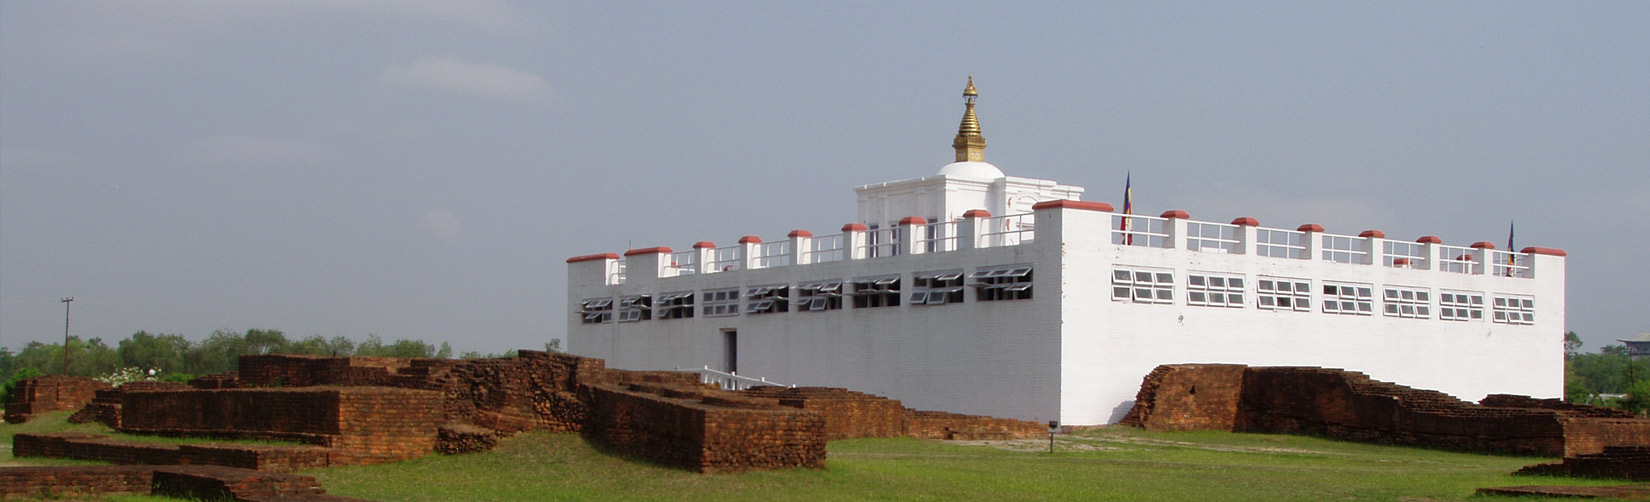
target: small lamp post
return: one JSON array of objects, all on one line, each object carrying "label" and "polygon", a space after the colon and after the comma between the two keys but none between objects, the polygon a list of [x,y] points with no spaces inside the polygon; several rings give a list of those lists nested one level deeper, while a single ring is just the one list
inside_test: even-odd
[{"label": "small lamp post", "polygon": [[1048,421],[1049,433],[1049,453],[1054,453],[1054,436],[1059,429],[1059,422],[1056,420]]},{"label": "small lamp post", "polygon": [[69,346],[69,319],[71,302],[74,301],[74,297],[65,297],[60,301],[65,304],[65,342],[63,346],[63,375],[67,376],[69,373],[69,360],[68,356]]}]

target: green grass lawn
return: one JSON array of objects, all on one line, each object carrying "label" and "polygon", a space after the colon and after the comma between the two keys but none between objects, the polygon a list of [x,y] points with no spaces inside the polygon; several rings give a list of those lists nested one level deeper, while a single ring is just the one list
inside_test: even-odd
[{"label": "green grass lawn", "polygon": [[[505,439],[493,452],[456,456],[435,455],[393,464],[315,469],[303,473],[319,478],[330,494],[388,501],[519,500],[1200,500],[1384,500],[1405,501],[1470,499],[1478,487],[1537,484],[1622,484],[1618,482],[1508,475],[1519,467],[1551,459],[1483,455],[1334,441],[1308,437],[1212,432],[1150,432],[1124,427],[1109,427],[1058,437],[1056,454],[1047,453],[1047,440],[996,442],[947,442],[906,439],[861,439],[830,442],[827,466],[822,469],[754,472],[730,475],[700,475],[602,451],[576,434],[528,433]],[[24,425],[0,425],[0,436],[8,446],[11,435],[22,431],[68,430],[100,433],[95,426],[72,426],[49,414]],[[110,500],[167,500],[162,498],[130,497]],[[15,466],[7,450],[0,462]]]}]

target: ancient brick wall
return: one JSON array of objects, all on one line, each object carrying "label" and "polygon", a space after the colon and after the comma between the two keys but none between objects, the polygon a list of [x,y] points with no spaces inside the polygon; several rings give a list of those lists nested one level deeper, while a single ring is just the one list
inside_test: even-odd
[{"label": "ancient brick wall", "polygon": [[281,388],[130,392],[123,395],[120,431],[127,432],[183,436],[274,438],[303,441],[332,448],[333,463],[366,463],[411,458],[435,451],[436,429],[445,419],[438,392],[380,387],[312,387],[295,389]]},{"label": "ancient brick wall", "polygon": [[95,391],[95,397],[91,402],[69,417],[68,421],[72,423],[86,423],[95,422],[104,424],[112,428],[120,428],[120,422],[121,396],[127,391],[187,390],[192,388],[188,385],[175,382],[147,381],[135,381],[126,383],[114,389],[104,389]]},{"label": "ancient brick wall", "polygon": [[665,464],[703,472],[723,472],[794,467],[823,467],[825,458],[824,417],[815,412],[778,406],[778,402],[722,397],[713,404],[706,404],[698,394],[701,390],[690,387],[673,388],[666,386],[592,384],[581,388],[590,398],[590,418],[585,432],[589,437],[609,447]]},{"label": "ancient brick wall", "polygon": [[36,414],[62,410],[77,410],[94,400],[96,390],[112,388],[109,384],[86,377],[55,375],[50,375],[21,380],[14,389],[10,400],[5,407],[5,421],[12,423],[23,423]]},{"label": "ancient brick wall", "polygon": [[839,388],[809,387],[790,388],[773,386],[749,388],[741,393],[753,396],[776,399],[780,405],[818,412],[825,417],[825,432],[828,440],[871,437],[895,437],[904,434],[906,410],[900,401]]},{"label": "ancient brick wall", "polygon": [[933,411],[907,410],[905,418],[903,436],[926,439],[963,440],[1011,439],[1045,436],[1048,432],[1046,424],[1019,420]]},{"label": "ancient brick wall", "polygon": [[1540,464],[1526,467],[1516,472],[1521,475],[1552,475],[1622,479],[1640,481],[1650,481],[1650,446],[1607,446],[1600,452],[1569,457],[1558,463]]},{"label": "ancient brick wall", "polygon": [[[1482,405],[1465,402],[1441,393],[1372,380],[1360,373],[1334,369],[1295,367],[1249,367],[1226,365],[1170,365],[1157,368],[1147,378],[1127,421],[1132,424],[1153,429],[1209,428],[1244,432],[1307,433],[1343,439],[1404,444],[1475,451],[1557,456],[1596,452],[1609,445],[1650,444],[1650,420],[1617,418],[1613,411],[1517,396],[1493,396]],[[1208,397],[1211,382],[1231,382],[1236,369],[1242,369],[1236,407],[1230,407],[1230,388]],[[1192,418],[1162,417],[1166,412]]]},{"label": "ancient brick wall", "polygon": [[21,466],[0,469],[0,498],[78,499],[82,497],[122,494],[149,494],[154,468],[138,466]]},{"label": "ancient brick wall", "polygon": [[215,465],[276,472],[286,472],[329,465],[329,449],[315,446],[286,446],[218,443],[196,444],[175,444],[118,440],[99,435],[72,433],[35,434],[25,433],[15,435],[13,441],[13,455],[17,457],[46,457],[109,462],[121,465]]},{"label": "ancient brick wall", "polygon": [[96,497],[121,494],[151,494],[196,500],[313,502],[343,502],[360,500],[325,495],[325,491],[313,477],[290,474],[251,471],[217,466],[28,466],[0,469],[0,498],[45,498],[50,499]]},{"label": "ancient brick wall", "polygon": [[1160,365],[1146,376],[1136,397],[1136,404],[1122,420],[1123,424],[1157,430],[1185,430],[1202,429],[1233,430],[1247,366],[1239,365],[1198,364],[1194,365]]}]

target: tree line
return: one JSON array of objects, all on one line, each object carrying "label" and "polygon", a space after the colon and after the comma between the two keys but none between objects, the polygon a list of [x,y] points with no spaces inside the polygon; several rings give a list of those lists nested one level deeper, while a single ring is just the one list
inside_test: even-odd
[{"label": "tree line", "polygon": [[1617,406],[1641,413],[1650,410],[1650,361],[1629,357],[1627,346],[1619,344],[1603,346],[1598,353],[1579,353],[1582,343],[1574,331],[1565,334],[1566,365],[1565,386],[1565,400],[1571,402],[1610,406]]},{"label": "tree line", "polygon": [[[155,334],[139,331],[111,346],[100,338],[81,339],[73,336],[67,340],[68,374],[94,377],[111,374],[124,368],[153,369],[157,378],[181,381],[197,376],[236,370],[239,356],[245,354],[297,354],[331,356],[362,356],[428,358],[451,358],[454,352],[446,342],[437,346],[418,340],[401,339],[387,343],[376,335],[369,335],[365,341],[358,343],[344,336],[325,338],[318,335],[292,340],[278,329],[250,329],[244,333],[219,329],[200,342],[192,341],[179,334]],[[63,374],[65,344],[33,341],[15,353],[9,348],[0,348],[0,382],[11,382],[18,374]],[[459,356],[465,358],[495,357],[499,355],[465,352]],[[554,339],[546,348],[560,347]]]}]

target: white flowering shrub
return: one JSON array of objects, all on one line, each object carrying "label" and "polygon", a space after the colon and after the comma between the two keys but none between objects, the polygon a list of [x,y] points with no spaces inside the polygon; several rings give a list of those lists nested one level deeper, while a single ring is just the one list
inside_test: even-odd
[{"label": "white flowering shrub", "polygon": [[97,377],[95,379],[112,385],[117,387],[126,383],[136,381],[152,381],[157,380],[158,370],[133,367],[125,367],[116,370],[108,374]]}]

